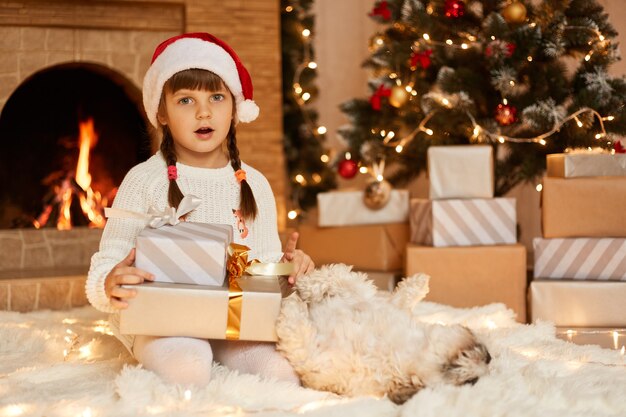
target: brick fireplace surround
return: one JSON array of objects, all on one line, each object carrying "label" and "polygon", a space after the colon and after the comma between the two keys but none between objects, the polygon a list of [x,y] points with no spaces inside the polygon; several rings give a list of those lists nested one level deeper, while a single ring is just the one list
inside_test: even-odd
[{"label": "brick fireplace surround", "polygon": [[[164,38],[185,32],[204,31],[212,33],[231,44],[251,73],[255,89],[255,100],[261,108],[261,115],[255,123],[237,129],[242,159],[266,174],[276,196],[280,231],[286,227],[285,204],[286,188],[284,162],[282,150],[282,118],[280,62],[280,0],[170,0],[166,2],[144,1],[75,1],[61,0],[39,1],[0,1],[0,112],[15,89],[33,74],[60,64],[85,62],[100,65],[116,72],[136,86],[135,97],[140,93],[143,75],[148,67],[154,47]],[[24,229],[0,230],[0,310],[29,311],[36,309],[63,309],[87,304],[84,283],[90,257],[97,250],[101,229],[76,228],[68,231]]]}]

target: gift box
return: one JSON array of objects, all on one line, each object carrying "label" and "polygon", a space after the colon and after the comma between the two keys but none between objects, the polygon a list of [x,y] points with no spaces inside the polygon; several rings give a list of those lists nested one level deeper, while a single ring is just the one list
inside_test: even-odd
[{"label": "gift box", "polygon": [[228,225],[182,222],[172,226],[168,225],[156,228],[144,228],[137,237],[135,267],[151,272],[155,277],[155,281],[160,282],[203,285],[222,285],[226,276],[227,247],[231,243],[233,236],[232,226]]},{"label": "gift box", "polygon": [[[284,278],[273,276],[245,276],[236,280],[241,290],[241,301],[238,317],[229,304],[231,299],[228,285],[217,286],[192,285],[152,282],[127,287],[137,290],[137,296],[129,300],[129,307],[120,311],[120,330],[121,334],[141,335],[193,337],[207,339],[232,339],[262,341],[276,341],[275,322],[279,314],[282,297],[289,293],[289,286]],[[232,335],[238,333],[236,337]]]},{"label": "gift box", "polygon": [[497,198],[493,199],[457,199],[441,200],[411,199],[410,219],[411,233],[411,242],[424,245],[437,247],[483,245],[512,244],[516,243],[516,202],[514,198]]},{"label": "gift box", "polygon": [[409,202],[409,192],[405,190],[392,190],[387,204],[379,210],[373,210],[368,208],[363,202],[363,191],[336,191],[320,193],[317,196],[317,200],[319,212],[318,223],[319,227],[375,224],[396,223],[406,222],[408,220]]},{"label": "gift box", "polygon": [[626,176],[626,154],[592,153],[561,153],[547,155],[547,166],[546,175],[550,177],[562,177],[567,178],[584,177],[607,176]]},{"label": "gift box", "polygon": [[418,273],[427,273],[430,277],[430,290],[425,300],[466,308],[493,303],[503,303],[517,314],[517,321],[526,322],[526,296],[527,282],[526,251],[524,246],[519,244],[511,245],[454,247],[436,248],[411,244],[407,246],[406,265],[406,276]]},{"label": "gift box", "polygon": [[626,239],[612,238],[557,238],[549,239],[535,238],[533,242],[535,258],[534,273],[535,278],[606,280],[619,280],[626,281]]},{"label": "gift box", "polygon": [[300,235],[298,243],[299,248],[309,255],[317,265],[336,263],[343,263],[354,266],[354,270],[381,271],[388,272],[402,270],[404,265],[405,246],[409,239],[409,227],[408,223],[354,226],[322,228],[308,225],[300,225],[299,230]]},{"label": "gift box", "polygon": [[555,281],[535,280],[530,284],[531,313],[532,321],[543,320],[554,322],[556,326],[592,327],[626,326],[626,308],[624,308],[626,297],[626,282],[571,281]]},{"label": "gift box", "polygon": [[494,194],[494,184],[493,151],[491,146],[477,145],[456,145],[452,146],[432,146],[428,148],[428,174],[430,182],[430,199],[463,198],[492,198]]},{"label": "gift box", "polygon": [[626,177],[576,178],[557,178],[545,177],[543,181],[542,200],[542,223],[543,237],[548,238],[583,237],[626,237],[626,222],[624,213],[626,213]]}]

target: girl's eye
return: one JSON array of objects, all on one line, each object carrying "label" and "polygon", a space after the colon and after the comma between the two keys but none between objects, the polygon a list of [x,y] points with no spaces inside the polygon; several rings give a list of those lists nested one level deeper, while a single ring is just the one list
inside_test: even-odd
[{"label": "girl's eye", "polygon": [[215,101],[220,101],[224,100],[224,95],[222,94],[215,94],[212,96],[212,100]]},{"label": "girl's eye", "polygon": [[192,101],[192,99],[188,97],[185,97],[181,99],[178,102],[181,104],[190,104]]}]

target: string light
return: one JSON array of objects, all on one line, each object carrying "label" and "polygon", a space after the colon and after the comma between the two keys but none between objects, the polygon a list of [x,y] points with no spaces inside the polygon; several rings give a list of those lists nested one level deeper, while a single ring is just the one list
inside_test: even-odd
[{"label": "string light", "polygon": [[293,220],[297,218],[298,216],[298,212],[295,210],[290,210],[288,213],[288,218],[291,220]]},{"label": "string light", "polygon": [[359,168],[359,172],[362,174],[364,174],[368,173],[368,168],[366,166],[362,166]]},{"label": "string light", "polygon": [[539,184],[537,184],[536,189],[537,192],[541,192],[543,187],[541,183]]},{"label": "string light", "polygon": [[325,163],[328,163],[330,158],[329,157],[327,154],[323,154],[320,156],[320,160]]}]

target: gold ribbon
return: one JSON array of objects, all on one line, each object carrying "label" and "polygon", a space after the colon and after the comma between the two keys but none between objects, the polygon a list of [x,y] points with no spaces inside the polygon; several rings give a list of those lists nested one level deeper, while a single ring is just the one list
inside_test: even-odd
[{"label": "gold ribbon", "polygon": [[241,319],[243,291],[237,282],[244,274],[253,275],[271,276],[278,275],[291,275],[294,271],[294,265],[290,263],[262,263],[256,259],[248,261],[248,257],[249,247],[235,243],[231,243],[228,248],[228,256],[227,267],[229,283],[229,290],[228,313],[226,335],[226,340],[239,340],[240,336]]}]

